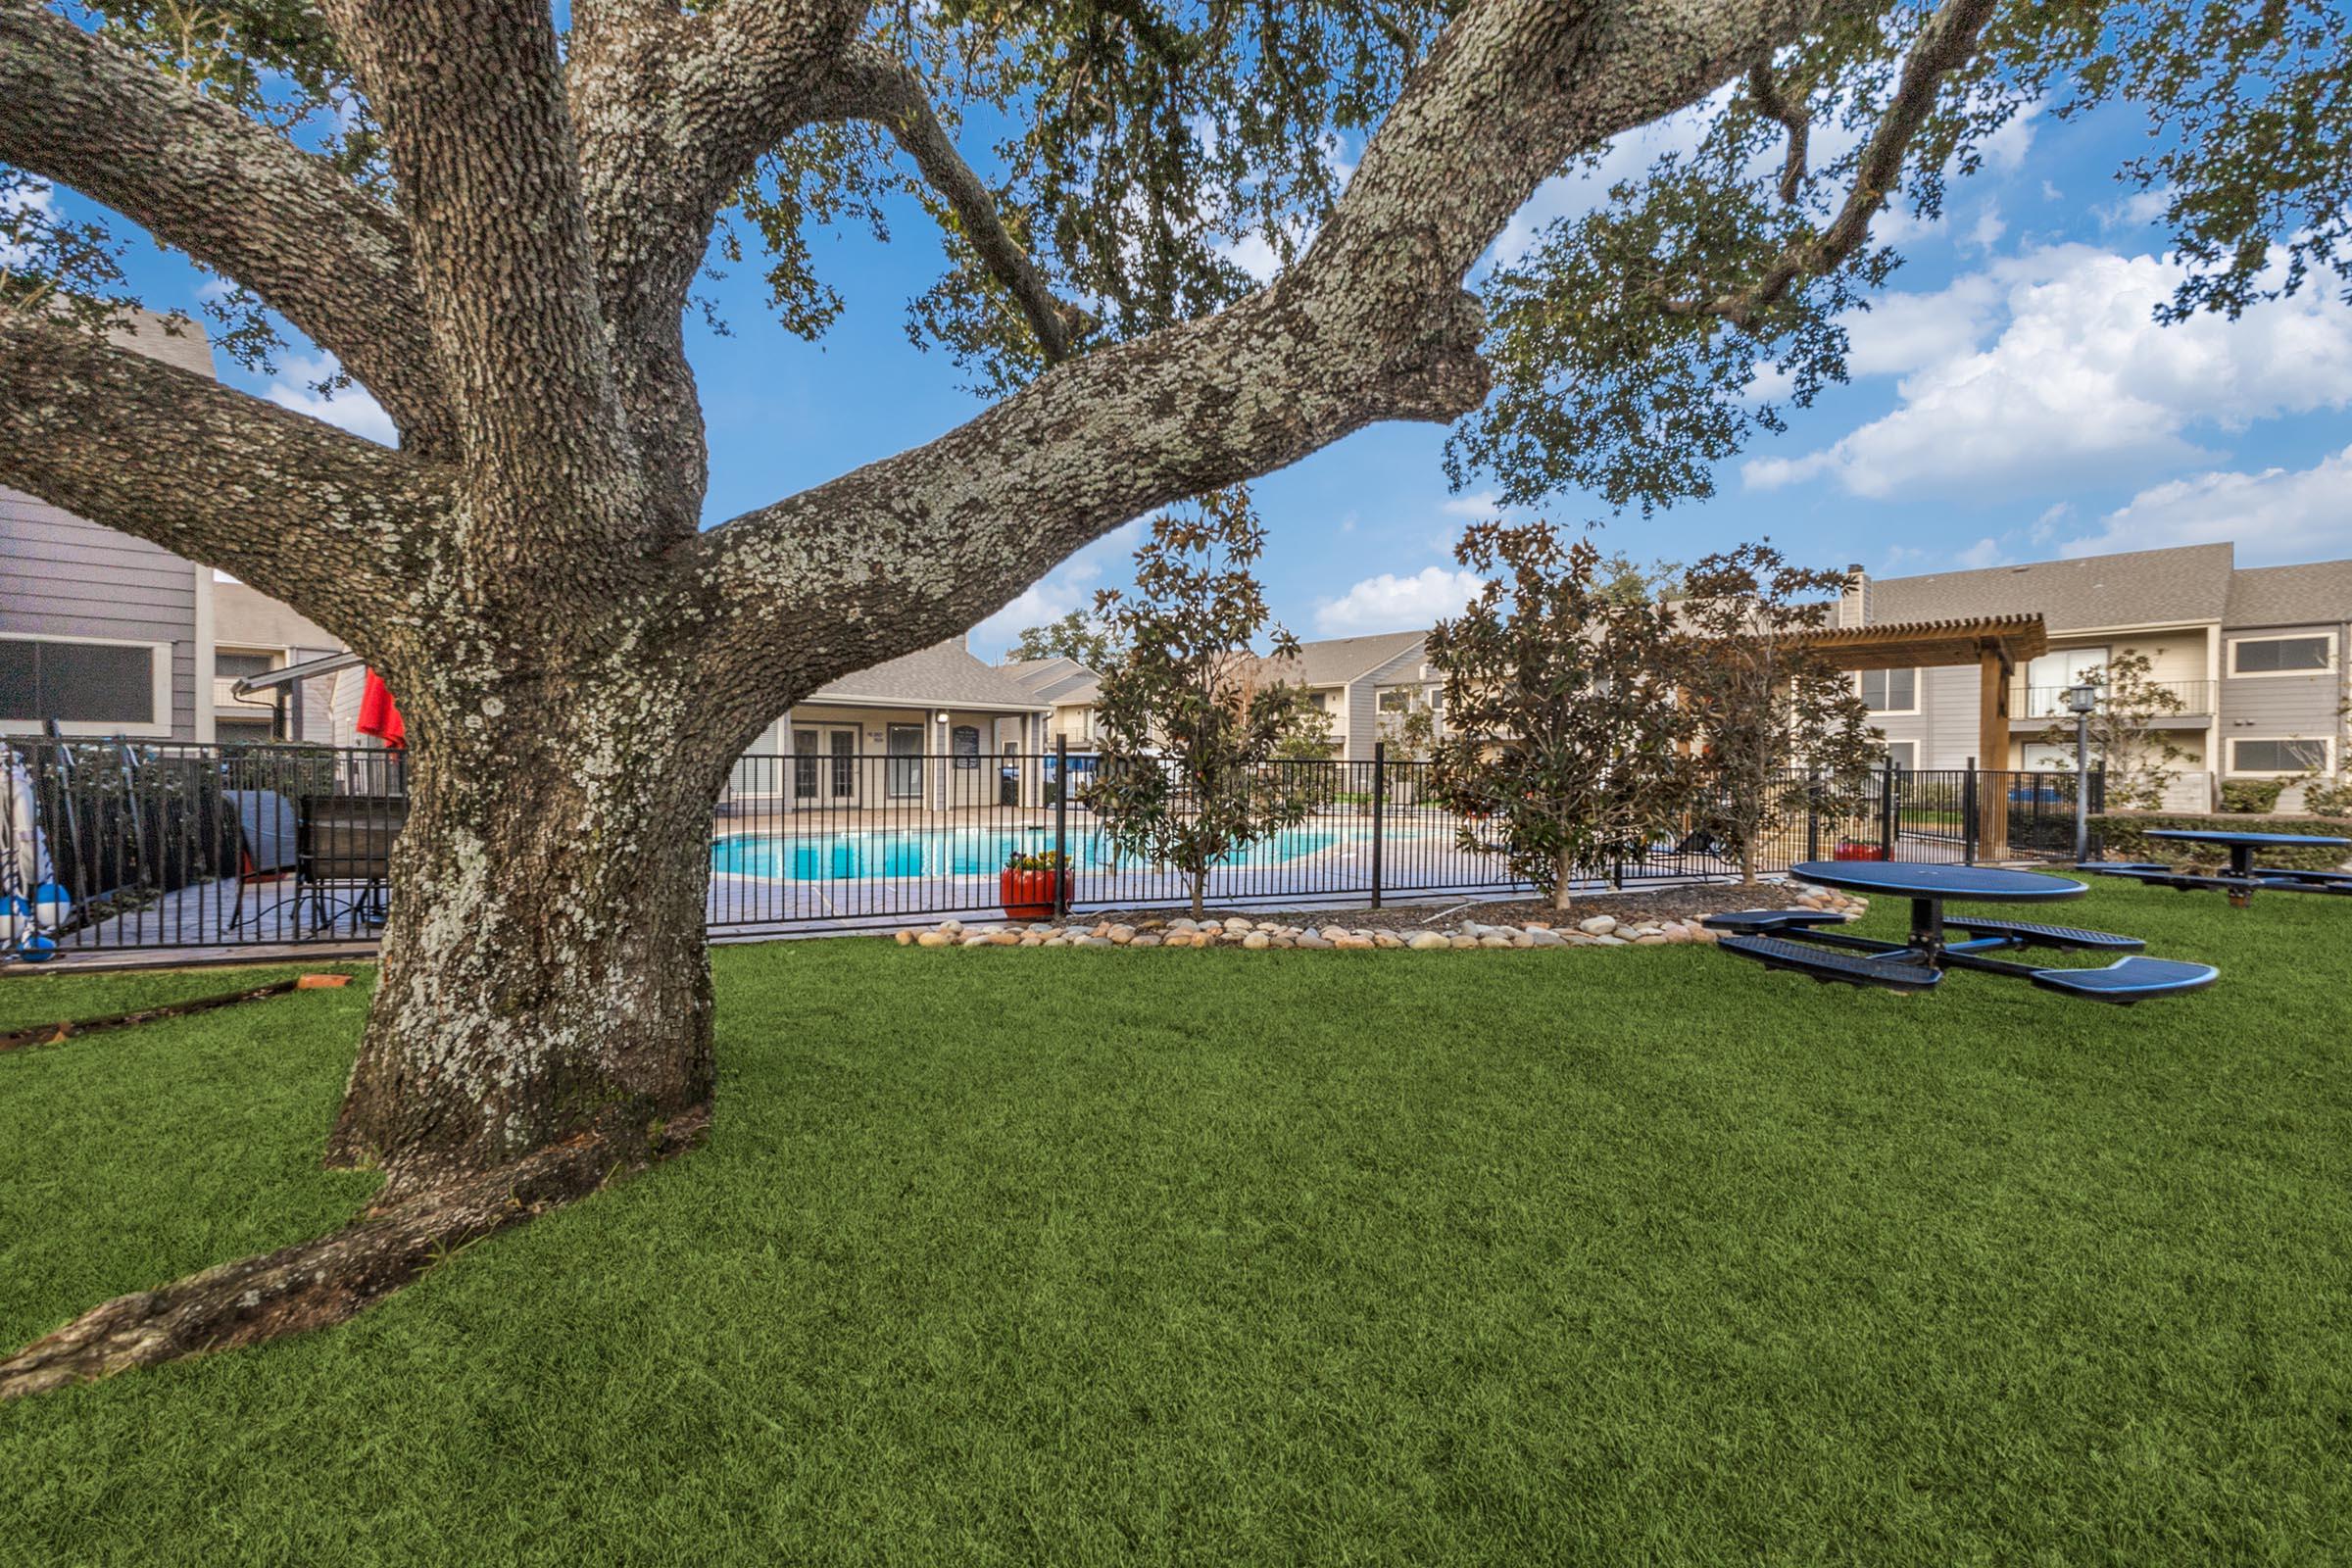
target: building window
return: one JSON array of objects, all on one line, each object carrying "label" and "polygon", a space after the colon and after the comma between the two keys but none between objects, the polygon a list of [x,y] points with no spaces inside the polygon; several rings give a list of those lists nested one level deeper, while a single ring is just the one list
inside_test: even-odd
[{"label": "building window", "polygon": [[2332,633],[2302,636],[2235,639],[2231,643],[2230,673],[2234,676],[2259,676],[2304,674],[2331,670],[2335,663],[2335,639]]},{"label": "building window", "polygon": [[1918,742],[1906,740],[1883,743],[1884,760],[1899,773],[1911,773],[1917,770]]},{"label": "building window", "polygon": [[2332,769],[2332,743],[2329,739],[2277,738],[2232,738],[2230,742],[2230,771],[2234,773],[2269,774],[2331,773]]},{"label": "building window", "polygon": [[81,734],[169,733],[171,721],[171,645],[95,639],[0,637],[0,723],[22,732],[34,731],[51,719],[65,732]]},{"label": "building window", "polygon": [[1918,711],[1916,669],[1862,670],[1858,676],[1860,693],[1866,709],[1875,713],[1908,713]]},{"label": "building window", "polygon": [[1379,693],[1378,708],[1382,712],[1395,713],[1403,713],[1411,711],[1413,695],[1409,688],[1385,688]]},{"label": "building window", "polygon": [[215,653],[215,673],[217,677],[232,681],[271,672],[279,667],[280,655],[274,652],[220,648]]}]

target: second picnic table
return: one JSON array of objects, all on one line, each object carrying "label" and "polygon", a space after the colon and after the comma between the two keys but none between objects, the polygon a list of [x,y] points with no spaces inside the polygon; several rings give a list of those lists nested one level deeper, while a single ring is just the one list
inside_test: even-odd
[{"label": "second picnic table", "polygon": [[2149,839],[2217,847],[2229,852],[2229,871],[2218,875],[2203,875],[2153,862],[2087,862],[2078,869],[2186,891],[2217,889],[2226,892],[2232,906],[2245,907],[2258,888],[2281,891],[2352,895],[2352,873],[2254,866],[2253,858],[2257,852],[2286,849],[2352,849],[2352,840],[2336,837],[2218,829],[2147,829],[2143,835]]},{"label": "second picnic table", "polygon": [[1897,945],[1823,928],[1842,923],[1839,916],[1812,910],[1756,910],[1711,916],[1704,924],[1731,933],[1718,944],[1724,951],[1823,981],[1916,991],[1935,986],[1951,967],[2027,979],[2042,989],[2123,1004],[2201,989],[2219,977],[2211,965],[2132,956],[2101,968],[2047,967],[1993,957],[1994,953],[2034,948],[2136,954],[2145,944],[2134,938],[2070,926],[1986,918],[1946,916],[1945,902],[2037,905],[2080,899],[2088,891],[2082,881],[2037,873],[1943,863],[1815,861],[1795,865],[1792,874],[1807,881],[1863,893],[1905,897],[1911,904],[1908,941]]}]

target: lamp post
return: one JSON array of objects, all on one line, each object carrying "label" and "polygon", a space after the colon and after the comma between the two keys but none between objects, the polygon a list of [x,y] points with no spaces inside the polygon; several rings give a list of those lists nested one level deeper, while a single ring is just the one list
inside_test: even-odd
[{"label": "lamp post", "polygon": [[2066,706],[2077,716],[2077,766],[2075,858],[2078,864],[2087,861],[2088,851],[2087,803],[2088,789],[2088,720],[2097,704],[2098,688],[2089,682],[2079,682],[2066,690]]}]

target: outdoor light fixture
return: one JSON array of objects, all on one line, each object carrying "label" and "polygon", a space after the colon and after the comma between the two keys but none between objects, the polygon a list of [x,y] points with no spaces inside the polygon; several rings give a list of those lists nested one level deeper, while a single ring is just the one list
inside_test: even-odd
[{"label": "outdoor light fixture", "polygon": [[2088,860],[2088,721],[2097,705],[2098,687],[2089,681],[2080,681],[2066,689],[2065,700],[2077,722],[2076,772],[2075,790],[2076,796],[2076,860],[2079,865]]},{"label": "outdoor light fixture", "polygon": [[938,711],[935,715],[935,722],[944,725],[949,723],[951,716],[949,712],[945,711]]}]

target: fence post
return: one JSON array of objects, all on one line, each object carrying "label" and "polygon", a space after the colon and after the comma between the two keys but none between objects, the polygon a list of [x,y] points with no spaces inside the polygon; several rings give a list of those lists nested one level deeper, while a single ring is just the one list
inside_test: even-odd
[{"label": "fence post", "polygon": [[1968,760],[1963,778],[1962,799],[1964,863],[1973,864],[1976,858],[1976,839],[1978,823],[1977,798],[1978,790],[1977,760],[1973,755]]},{"label": "fence post", "polygon": [[1896,776],[1890,755],[1886,760],[1882,784],[1880,838],[1881,857],[1883,860],[1894,860],[1897,838],[1896,824],[1897,808]]},{"label": "fence post", "polygon": [[1071,887],[1075,874],[1067,856],[1067,808],[1071,782],[1068,768],[1067,736],[1064,732],[1055,736],[1055,779],[1054,824],[1055,862],[1057,869],[1053,885],[1054,890],[1054,906],[1055,921],[1066,921],[1069,913]]},{"label": "fence post", "polygon": [[1820,860],[1820,829],[1818,773],[1808,768],[1805,779],[1805,790],[1807,808],[1807,861]]},{"label": "fence post", "polygon": [[1373,754],[1371,886],[1370,906],[1375,909],[1382,907],[1383,850],[1385,835],[1385,778],[1386,741],[1376,741]]}]

